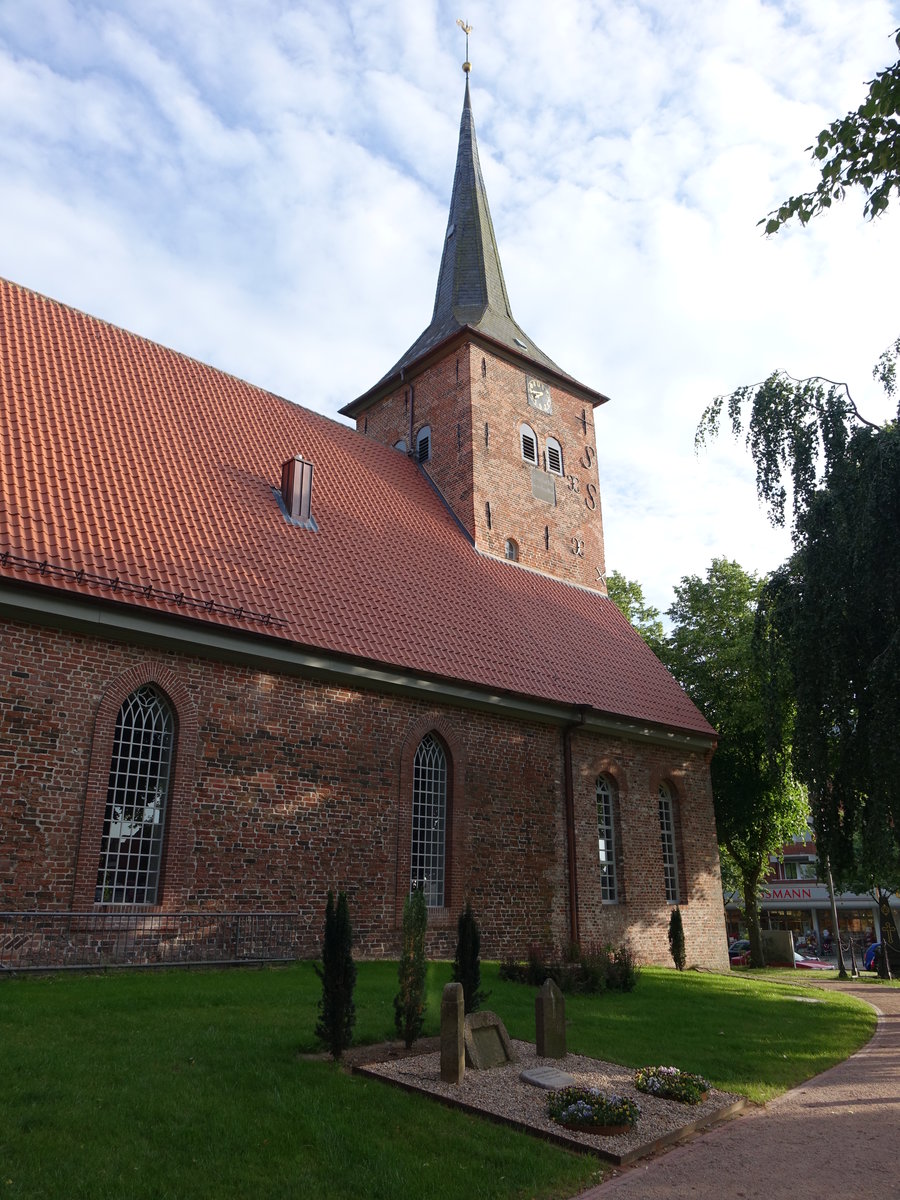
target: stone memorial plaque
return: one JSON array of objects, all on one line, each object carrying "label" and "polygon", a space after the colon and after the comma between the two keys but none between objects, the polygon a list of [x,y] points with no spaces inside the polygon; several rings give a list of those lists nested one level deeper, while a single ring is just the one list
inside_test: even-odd
[{"label": "stone memorial plaque", "polygon": [[481,1069],[488,1069],[505,1064],[508,1060],[497,1027],[493,1026],[486,1026],[482,1028],[473,1030],[473,1038],[481,1064]]},{"label": "stone memorial plaque", "polygon": [[484,1011],[466,1015],[464,1033],[466,1066],[475,1070],[485,1070],[515,1062],[515,1054],[507,1032],[501,1020],[495,1013]]},{"label": "stone memorial plaque", "polygon": [[551,505],[556,505],[555,480],[545,472],[537,468],[533,468],[531,473],[532,479],[532,491],[535,498]]},{"label": "stone memorial plaque", "polygon": [[575,1077],[555,1067],[536,1067],[523,1070],[520,1074],[520,1079],[527,1084],[547,1090],[555,1090],[575,1085]]}]

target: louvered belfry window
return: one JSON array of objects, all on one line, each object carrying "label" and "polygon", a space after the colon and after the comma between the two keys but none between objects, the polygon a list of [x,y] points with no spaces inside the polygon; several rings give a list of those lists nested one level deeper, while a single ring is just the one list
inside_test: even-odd
[{"label": "louvered belfry window", "polygon": [[522,458],[526,461],[536,466],[538,462],[538,454],[537,439],[533,430],[527,425],[523,424],[520,428],[520,438]]},{"label": "louvered belfry window", "polygon": [[434,735],[428,733],[417,747],[413,767],[413,797],[411,875],[410,889],[423,888],[428,907],[443,907],[445,892],[446,831],[448,778],[447,759],[444,749]]},{"label": "louvered belfry window", "polygon": [[95,900],[104,904],[156,904],[158,897],[162,846],[174,748],[174,715],[170,706],[152,686],[144,685],[127,697],[118,713],[115,729]]},{"label": "louvered belfry window", "polygon": [[596,782],[596,793],[598,836],[598,852],[601,876],[601,901],[609,903],[617,902],[618,896],[616,869],[613,784],[606,778],[600,775]]},{"label": "louvered belfry window", "polygon": [[679,904],[678,870],[676,852],[674,801],[671,792],[666,784],[661,783],[658,796],[660,831],[665,887],[665,897],[667,904]]},{"label": "louvered belfry window", "polygon": [[563,463],[562,450],[559,442],[553,438],[548,438],[546,442],[545,455],[546,453],[546,463],[548,472],[558,475],[563,475]]}]

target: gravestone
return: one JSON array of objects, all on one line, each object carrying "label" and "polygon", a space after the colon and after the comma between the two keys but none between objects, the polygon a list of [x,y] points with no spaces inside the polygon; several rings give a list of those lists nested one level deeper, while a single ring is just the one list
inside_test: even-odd
[{"label": "gravestone", "polygon": [[486,1070],[516,1061],[515,1054],[507,1032],[499,1016],[489,1011],[483,1011],[466,1015],[464,1033],[466,1066],[476,1070]]},{"label": "gravestone", "polygon": [[520,1079],[527,1084],[546,1090],[556,1090],[575,1085],[575,1077],[555,1067],[542,1066],[525,1069],[520,1074]]},{"label": "gravestone", "polygon": [[462,984],[457,982],[447,984],[443,990],[441,1008],[440,1041],[440,1077],[443,1082],[458,1084],[462,1082],[465,1073],[464,1006],[464,997]]},{"label": "gravestone", "polygon": [[565,1000],[562,992],[553,980],[547,979],[541,988],[535,1000],[536,1040],[536,1055],[542,1058],[565,1058],[566,1052]]}]

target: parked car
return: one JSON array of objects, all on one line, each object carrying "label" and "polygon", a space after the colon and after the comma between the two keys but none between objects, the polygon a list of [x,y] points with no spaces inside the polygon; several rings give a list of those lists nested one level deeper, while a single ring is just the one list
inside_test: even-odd
[{"label": "parked car", "polygon": [[825,970],[835,970],[835,964],[818,958],[804,956],[794,951],[794,967],[800,969]]},{"label": "parked car", "polygon": [[881,942],[876,942],[867,947],[865,952],[863,964],[865,970],[878,971],[878,956],[881,950]]},{"label": "parked car", "polygon": [[750,947],[749,939],[738,939],[731,943],[728,949],[729,958],[732,962],[748,954]]}]

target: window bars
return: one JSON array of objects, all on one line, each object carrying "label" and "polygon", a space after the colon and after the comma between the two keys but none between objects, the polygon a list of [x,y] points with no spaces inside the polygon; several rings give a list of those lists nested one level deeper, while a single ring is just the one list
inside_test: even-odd
[{"label": "window bars", "polygon": [[670,904],[679,904],[679,894],[674,821],[674,805],[672,795],[665,783],[659,785],[659,819],[665,887],[665,901]]},{"label": "window bars", "polygon": [[117,715],[95,898],[95,902],[103,904],[155,904],[157,899],[163,837],[174,741],[174,719],[172,710],[152,686],[144,685],[127,697]]},{"label": "window bars", "polygon": [[423,889],[428,907],[442,907],[444,903],[445,881],[445,850],[447,803],[447,760],[443,748],[432,734],[427,734],[417,748],[414,760],[413,781],[411,876],[410,890]]},{"label": "window bars", "polygon": [[615,853],[615,838],[613,804],[613,787],[609,780],[601,776],[597,778],[596,791],[598,838],[598,848],[601,876],[601,901],[615,904],[618,898]]}]

